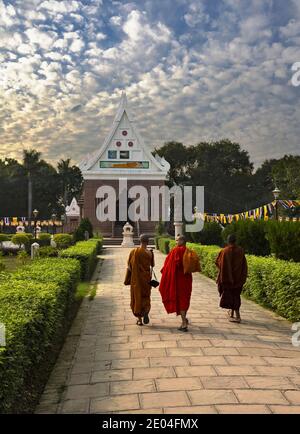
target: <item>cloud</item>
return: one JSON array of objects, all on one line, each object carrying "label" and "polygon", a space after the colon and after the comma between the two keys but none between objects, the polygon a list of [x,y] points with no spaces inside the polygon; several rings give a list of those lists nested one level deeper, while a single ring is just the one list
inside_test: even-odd
[{"label": "cloud", "polygon": [[71,157],[77,162],[88,152],[94,152],[103,141],[116,111],[122,89],[126,89],[130,106],[137,124],[149,147],[161,144],[167,140],[181,140],[187,144],[226,137],[240,142],[257,164],[266,158],[279,157],[285,152],[300,153],[299,90],[291,85],[291,65],[299,60],[300,28],[300,9],[298,0],[286,0],[283,5],[279,0],[217,0],[213,2],[206,0],[152,0],[104,2],[100,0],[46,0],[0,0],[0,96],[3,106],[0,115],[0,155],[20,158],[20,146],[37,148],[43,152],[45,158],[56,159]]}]

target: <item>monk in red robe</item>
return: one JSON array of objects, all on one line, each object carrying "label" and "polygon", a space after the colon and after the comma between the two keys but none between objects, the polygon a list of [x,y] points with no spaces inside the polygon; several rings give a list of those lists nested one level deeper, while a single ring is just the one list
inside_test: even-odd
[{"label": "monk in red robe", "polygon": [[[184,257],[187,250],[189,251],[186,246],[186,240],[184,236],[179,236],[177,239],[177,246],[171,250],[166,259],[163,267],[161,271],[162,275],[159,288],[162,298],[163,303],[168,314],[176,312],[177,315],[181,315],[182,323],[178,330],[185,332],[188,332],[188,320],[186,315],[189,308],[192,290],[192,272],[184,273]],[[198,269],[196,264],[197,271],[201,271],[198,258]]]},{"label": "monk in red robe", "polygon": [[241,322],[240,310],[241,302],[241,293],[247,278],[247,261],[243,249],[236,245],[236,237],[234,233],[228,236],[228,244],[225,248],[221,250],[216,260],[216,264],[219,269],[217,280],[218,288],[220,296],[220,308],[228,309],[229,319],[232,322]]},{"label": "monk in red robe", "polygon": [[134,315],[138,318],[137,325],[141,326],[149,323],[149,314],[151,306],[151,302],[150,298],[151,294],[151,287],[150,283],[151,279],[151,270],[154,266],[154,258],[153,251],[148,249],[149,237],[146,235],[140,235],[140,247],[133,249],[130,253],[128,260],[128,265],[124,285],[130,285],[131,299],[131,308]]}]

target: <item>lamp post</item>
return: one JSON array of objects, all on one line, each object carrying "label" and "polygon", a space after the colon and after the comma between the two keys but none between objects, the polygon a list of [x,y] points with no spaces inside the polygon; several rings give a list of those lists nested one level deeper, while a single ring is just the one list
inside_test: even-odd
[{"label": "lamp post", "polygon": [[55,231],[56,227],[55,226],[56,215],[54,212],[51,216],[52,221],[53,225],[53,235],[55,235]]},{"label": "lamp post", "polygon": [[278,200],[280,196],[281,191],[279,190],[277,186],[275,186],[275,188],[272,192],[274,196],[275,202],[275,219],[278,220]]},{"label": "lamp post", "polygon": [[40,212],[36,209],[35,208],[33,212],[34,222],[34,238],[36,241],[36,231],[37,221],[37,217],[39,213]]}]

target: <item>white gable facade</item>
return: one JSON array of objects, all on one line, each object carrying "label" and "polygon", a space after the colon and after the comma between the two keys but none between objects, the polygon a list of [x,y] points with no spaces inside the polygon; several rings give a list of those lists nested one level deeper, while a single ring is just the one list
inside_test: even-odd
[{"label": "white gable facade", "polygon": [[[97,218],[97,191],[99,187],[107,185],[111,186],[117,189],[120,179],[127,179],[128,187],[135,185],[142,185],[150,192],[151,186],[161,186],[165,184],[170,165],[165,159],[158,156],[153,156],[151,150],[146,146],[144,141],[138,131],[128,107],[126,94],[122,93],[120,104],[109,133],[100,148],[91,155],[89,155],[79,164],[84,180],[83,203],[83,216],[90,219],[94,227],[99,230],[106,236],[114,237],[120,234],[120,226],[125,222],[100,222]],[[135,225],[135,234],[138,235],[143,232],[153,234],[156,222],[140,222]]]}]

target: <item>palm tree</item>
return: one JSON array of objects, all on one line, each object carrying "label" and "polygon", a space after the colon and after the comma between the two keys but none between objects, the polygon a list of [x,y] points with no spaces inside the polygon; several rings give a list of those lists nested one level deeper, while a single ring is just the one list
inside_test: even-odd
[{"label": "palm tree", "polygon": [[72,196],[77,196],[80,194],[82,185],[82,176],[80,170],[77,166],[71,166],[71,160],[69,158],[65,160],[61,159],[58,163],[57,167],[58,173],[60,177],[61,183],[61,188],[63,201],[65,206],[67,206],[69,201],[72,199]]},{"label": "palm tree", "polygon": [[41,153],[36,151],[36,150],[31,149],[29,150],[23,150],[23,166],[27,174],[28,184],[28,219],[29,225],[31,224],[32,210],[32,177],[34,173],[38,167],[39,166]]},{"label": "palm tree", "polygon": [[57,166],[58,172],[60,176],[61,181],[63,201],[65,206],[69,203],[67,203],[68,197],[68,187],[70,184],[70,175],[71,173],[70,158],[69,158],[65,160],[62,159],[59,161]]}]

